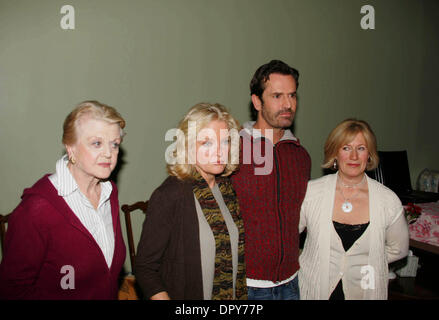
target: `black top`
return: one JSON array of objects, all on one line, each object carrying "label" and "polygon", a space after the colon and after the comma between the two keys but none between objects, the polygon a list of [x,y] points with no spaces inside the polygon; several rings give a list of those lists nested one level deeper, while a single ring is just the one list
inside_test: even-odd
[{"label": "black top", "polygon": [[334,227],[338,234],[343,244],[344,250],[348,251],[350,247],[354,244],[356,240],[360,238],[363,233],[367,228],[369,224],[369,223],[352,225],[339,223],[335,221],[333,221]]},{"label": "black top", "polygon": [[[334,227],[338,234],[342,242],[345,251],[348,251],[350,247],[354,244],[356,240],[358,240],[367,228],[370,223],[352,225],[339,223],[333,220]],[[342,287],[342,280],[340,280],[331,295],[329,299],[332,300],[345,300],[344,293]]]}]

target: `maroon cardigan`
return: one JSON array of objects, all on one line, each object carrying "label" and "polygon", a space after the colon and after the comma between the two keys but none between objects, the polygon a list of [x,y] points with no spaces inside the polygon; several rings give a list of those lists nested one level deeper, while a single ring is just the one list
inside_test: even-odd
[{"label": "maroon cardigan", "polygon": [[[118,289],[118,277],[125,260],[126,250],[120,227],[118,195],[116,185],[112,182],[113,190],[110,196],[113,227],[115,235],[115,248],[111,268],[108,268],[103,254],[95,240],[72,211],[62,197],[58,196],[57,191],[46,175],[35,183],[33,187],[24,190],[21,202],[10,216],[5,241],[5,252],[0,267],[0,299],[117,299]],[[64,277],[74,276],[74,289],[63,289],[61,283]],[[61,272],[62,266],[72,266],[74,273],[66,271]]]},{"label": "maroon cardigan", "polygon": [[252,147],[264,151],[268,148],[273,148],[273,160],[271,173],[264,175],[255,175],[255,168],[265,166],[265,164],[258,165],[252,155],[251,163],[243,163],[242,151],[240,169],[232,176],[232,182],[237,194],[244,223],[246,238],[245,252],[247,277],[251,279],[268,280],[275,282],[285,280],[294,274],[299,268],[298,258],[299,252],[299,236],[298,227],[301,205],[305,195],[308,181],[310,177],[311,163],[310,156],[303,146],[298,141],[290,140],[282,140],[274,145],[264,138],[260,139],[254,139],[244,132],[241,139],[250,139]]}]

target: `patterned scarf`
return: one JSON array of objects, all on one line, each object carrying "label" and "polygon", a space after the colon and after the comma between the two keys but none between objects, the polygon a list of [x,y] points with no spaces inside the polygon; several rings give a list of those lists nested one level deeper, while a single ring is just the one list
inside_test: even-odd
[{"label": "patterned scarf", "polygon": [[[205,217],[212,230],[214,236],[216,249],[215,262],[215,269],[212,294],[212,300],[233,300],[233,274],[232,253],[229,233],[223,216],[211,190],[204,179],[197,171],[193,186],[193,191],[196,197],[199,202]],[[238,249],[238,267],[235,288],[235,295],[236,299],[247,299],[247,291],[245,273],[244,248],[244,232],[243,221],[240,215],[239,205],[237,200],[236,195],[229,178],[225,177],[219,177],[216,181],[225,203],[238,229],[239,234]]]}]

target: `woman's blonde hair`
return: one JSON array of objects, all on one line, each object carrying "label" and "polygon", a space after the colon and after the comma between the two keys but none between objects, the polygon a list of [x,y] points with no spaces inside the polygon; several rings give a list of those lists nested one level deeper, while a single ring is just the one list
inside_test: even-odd
[{"label": "woman's blonde hair", "polygon": [[119,113],[112,107],[101,103],[97,101],[84,101],[75,107],[75,108],[66,118],[63,125],[63,132],[62,143],[65,145],[73,145],[76,143],[78,135],[78,125],[83,117],[86,116],[93,118],[91,119],[102,120],[111,123],[111,124],[116,123],[118,124],[121,130],[121,139],[124,135],[123,128],[125,127],[126,123]]},{"label": "woman's blonde hair", "polygon": [[[167,171],[169,175],[174,176],[181,180],[185,180],[193,178],[196,173],[195,164],[189,161],[189,141],[196,142],[198,133],[202,130],[210,123],[217,120],[224,121],[227,125],[229,132],[229,141],[230,145],[229,150],[228,160],[224,170],[221,176],[228,176],[239,167],[239,130],[240,126],[237,120],[235,120],[223,105],[217,103],[213,104],[209,103],[198,103],[192,107],[179,123],[178,130],[182,135],[178,136],[175,145],[175,149],[172,149],[170,156],[175,159],[179,158],[183,160],[172,163],[167,163]],[[190,125],[194,123],[196,130],[189,130]],[[183,153],[183,159],[179,153]]]},{"label": "woman's blonde hair", "polygon": [[334,128],[329,135],[325,143],[324,150],[324,162],[322,166],[324,168],[329,168],[334,169],[334,162],[338,152],[341,147],[355,139],[355,138],[358,133],[362,133],[365,139],[367,148],[369,153],[369,159],[365,170],[373,170],[378,166],[379,160],[377,149],[377,143],[375,135],[367,122],[360,120],[350,118],[343,121]]}]

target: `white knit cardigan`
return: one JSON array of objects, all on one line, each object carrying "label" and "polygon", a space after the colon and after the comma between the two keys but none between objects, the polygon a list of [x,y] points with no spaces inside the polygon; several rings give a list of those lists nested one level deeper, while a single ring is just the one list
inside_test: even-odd
[{"label": "white knit cardigan", "polygon": [[[303,251],[299,258],[300,265],[299,276],[300,295],[302,299],[329,299],[330,294],[329,273],[331,238],[332,218],[335,196],[337,174],[331,174],[309,182],[306,195],[302,205],[299,229],[301,233],[307,226],[307,235]],[[369,197],[369,248],[368,265],[374,268],[375,288],[364,290],[363,299],[387,299],[388,277],[388,263],[398,260],[406,256],[408,252],[408,242],[409,238],[407,224],[403,215],[403,208],[399,199],[392,191],[375,180],[367,178]],[[398,220],[399,230],[396,230],[397,237],[389,243],[387,236],[388,228]],[[405,223],[401,223],[403,217]]]}]

